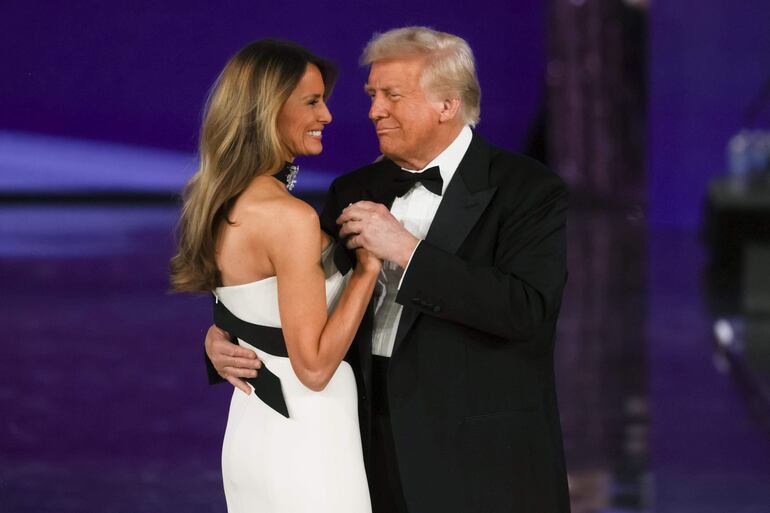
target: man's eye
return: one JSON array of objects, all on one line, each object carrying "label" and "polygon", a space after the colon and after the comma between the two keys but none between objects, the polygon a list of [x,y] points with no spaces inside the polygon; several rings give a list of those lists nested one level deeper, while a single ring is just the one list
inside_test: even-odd
[{"label": "man's eye", "polygon": [[390,93],[389,97],[394,100],[396,100],[400,99],[402,95],[401,95],[397,93]]},{"label": "man's eye", "polygon": [[320,101],[317,99],[313,99],[308,102],[308,105],[313,106],[315,106]]}]

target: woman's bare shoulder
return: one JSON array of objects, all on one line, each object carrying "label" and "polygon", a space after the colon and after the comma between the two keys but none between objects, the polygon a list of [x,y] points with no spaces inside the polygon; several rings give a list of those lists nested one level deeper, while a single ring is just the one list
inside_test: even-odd
[{"label": "woman's bare shoulder", "polygon": [[263,233],[280,234],[302,231],[320,231],[320,223],[318,215],[312,206],[287,192],[281,184],[271,178],[253,182],[239,198],[237,206],[237,217],[247,226]]}]

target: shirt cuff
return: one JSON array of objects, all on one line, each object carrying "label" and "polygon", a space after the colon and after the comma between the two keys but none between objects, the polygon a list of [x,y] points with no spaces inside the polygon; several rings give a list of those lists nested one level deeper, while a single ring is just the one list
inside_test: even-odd
[{"label": "shirt cuff", "polygon": [[408,261],[401,276],[401,279],[399,280],[398,289],[400,289],[402,283],[407,272],[409,266],[414,255],[422,240],[419,240],[410,256]]}]

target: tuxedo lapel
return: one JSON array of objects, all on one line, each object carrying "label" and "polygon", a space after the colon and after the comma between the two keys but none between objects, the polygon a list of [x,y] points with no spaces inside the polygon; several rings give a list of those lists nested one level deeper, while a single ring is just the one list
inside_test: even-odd
[{"label": "tuxedo lapel", "polygon": [[[498,187],[489,185],[490,147],[474,132],[472,141],[468,149],[444,194],[426,237],[425,241],[450,253],[455,254],[489,204]],[[396,335],[393,353],[397,351],[399,345],[419,315],[417,310],[408,305],[404,305]]]},{"label": "tuxedo lapel", "polygon": [[[465,179],[453,179],[448,187],[436,213],[426,237],[426,241],[450,253],[455,253],[466,238],[494,195],[497,187],[487,187],[480,190],[472,190]],[[486,174],[488,170],[488,157],[485,167],[477,166],[464,158],[457,172],[466,171],[460,174],[460,178],[465,178],[464,174]]]}]

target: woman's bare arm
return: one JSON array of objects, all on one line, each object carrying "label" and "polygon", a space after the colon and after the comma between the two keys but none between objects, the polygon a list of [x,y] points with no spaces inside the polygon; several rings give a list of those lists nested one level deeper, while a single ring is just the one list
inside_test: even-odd
[{"label": "woman's bare arm", "polygon": [[282,208],[280,225],[270,230],[270,236],[261,240],[268,240],[268,255],[274,267],[277,278],[279,307],[283,331],[291,364],[300,381],[312,390],[322,390],[330,380],[349,348],[369,302],[380,268],[379,260],[364,252],[359,255],[360,263],[352,273],[349,281],[333,313],[329,316],[327,310],[324,272],[320,264],[322,237],[318,216],[311,206],[294,199]]}]

